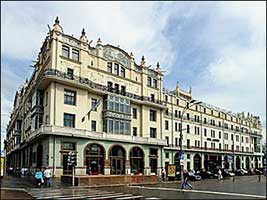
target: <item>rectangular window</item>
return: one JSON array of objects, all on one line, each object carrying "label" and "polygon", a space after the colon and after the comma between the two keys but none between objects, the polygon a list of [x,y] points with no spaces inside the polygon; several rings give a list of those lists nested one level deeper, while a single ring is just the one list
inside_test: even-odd
[{"label": "rectangular window", "polygon": [[97,106],[97,99],[93,98],[91,100],[91,107],[92,111],[97,111],[96,104]]},{"label": "rectangular window", "polygon": [[178,131],[178,124],[179,123],[175,122],[175,131]]},{"label": "rectangular window", "polygon": [[64,113],[64,127],[69,127],[74,128],[75,126],[75,115],[74,114]]},{"label": "rectangular window", "polygon": [[133,127],[133,136],[137,136],[137,127]]},{"label": "rectangular window", "polygon": [[228,133],[224,133],[224,139],[227,140],[228,140]]},{"label": "rectangular window", "polygon": [[153,87],[156,88],[157,88],[157,80],[155,79],[153,79]]},{"label": "rectangular window", "polygon": [[120,76],[123,77],[125,77],[125,68],[121,67],[121,72]]},{"label": "rectangular window", "polygon": [[114,86],[115,92],[115,93],[119,94],[119,84],[116,84],[116,82]]},{"label": "rectangular window", "polygon": [[76,105],[76,92],[70,90],[64,89],[64,104],[75,105]]},{"label": "rectangular window", "polygon": [[152,138],[156,138],[156,128],[150,128],[150,137]]},{"label": "rectangular window", "polygon": [[168,97],[169,96],[165,95],[165,101],[168,102]]},{"label": "rectangular window", "polygon": [[204,136],[207,136],[207,130],[208,129],[204,128]]},{"label": "rectangular window", "polygon": [[221,132],[219,130],[219,139],[221,139]]},{"label": "rectangular window", "polygon": [[154,110],[150,110],[150,121],[156,121],[156,111]]},{"label": "rectangular window", "polygon": [[190,148],[190,139],[187,139],[187,148]]},{"label": "rectangular window", "polygon": [[96,121],[95,120],[91,120],[91,131],[94,131],[95,133],[96,129]]},{"label": "rectangular window", "polygon": [[119,121],[115,121],[115,133],[117,133],[118,135],[119,131]]},{"label": "rectangular window", "polygon": [[69,78],[73,79],[74,71],[73,69],[69,68],[67,68],[67,74],[68,78]]},{"label": "rectangular window", "polygon": [[242,135],[241,140],[242,144],[244,141],[244,137]]},{"label": "rectangular window", "polygon": [[169,145],[169,137],[167,136],[165,137],[167,144],[168,147]]},{"label": "rectangular window", "polygon": [[178,117],[181,118],[181,111],[178,112]]},{"label": "rectangular window", "polygon": [[126,95],[126,87],[125,86],[121,86],[121,95],[125,95],[124,96]]},{"label": "rectangular window", "polygon": [[135,108],[132,109],[133,119],[137,119],[137,109]]},{"label": "rectangular window", "polygon": [[236,135],[236,141],[239,142],[239,135]]},{"label": "rectangular window", "polygon": [[119,75],[119,66],[116,62],[114,65],[114,73],[117,75]]},{"label": "rectangular window", "polygon": [[107,71],[110,73],[112,73],[112,62],[108,62],[107,65]]},{"label": "rectangular window", "polygon": [[169,158],[169,153],[166,152],[165,154],[165,158]]},{"label": "rectangular window", "polygon": [[72,59],[78,61],[79,61],[79,51],[75,49],[72,49]]},{"label": "rectangular window", "polygon": [[183,124],[179,123],[179,131],[183,130],[182,129],[182,125]]},{"label": "rectangular window", "polygon": [[208,123],[207,122],[207,119],[205,117],[204,119],[204,124]]},{"label": "rectangular window", "polygon": [[178,146],[178,138],[176,136],[175,141],[175,146]]},{"label": "rectangular window", "polygon": [[155,102],[155,95],[153,94],[151,94],[151,101],[154,102]]},{"label": "rectangular window", "polygon": [[204,142],[204,148],[207,149],[207,142]]},{"label": "rectangular window", "polygon": [[64,45],[62,47],[62,56],[68,58],[69,58],[69,47]]},{"label": "rectangular window", "polygon": [[45,106],[49,105],[48,104],[48,92],[46,92],[45,99]]},{"label": "rectangular window", "polygon": [[169,128],[169,124],[167,120],[165,120],[165,130],[168,130]]},{"label": "rectangular window", "polygon": [[113,125],[114,121],[112,120],[108,120],[108,132],[113,133]]},{"label": "rectangular window", "polygon": [[187,114],[187,120],[191,119],[190,118],[190,114],[188,112]]},{"label": "rectangular window", "polygon": [[179,99],[177,99],[176,102],[177,105],[179,105]]},{"label": "rectangular window", "polygon": [[112,91],[113,87],[113,83],[108,81],[107,85],[108,87],[108,91]]},{"label": "rectangular window", "polygon": [[152,82],[151,77],[147,77],[147,85],[150,86],[152,85]]},{"label": "rectangular window", "polygon": [[190,133],[190,125],[187,125],[187,133]]}]

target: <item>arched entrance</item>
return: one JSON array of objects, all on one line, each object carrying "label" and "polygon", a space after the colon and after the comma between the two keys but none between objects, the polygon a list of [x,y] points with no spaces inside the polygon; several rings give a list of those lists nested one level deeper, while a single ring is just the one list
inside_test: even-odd
[{"label": "arched entrance", "polygon": [[249,158],[247,156],[245,161],[246,165],[246,169],[249,169]]},{"label": "arched entrance", "polygon": [[227,155],[225,156],[224,157],[224,167],[225,169],[229,169],[229,164]]},{"label": "arched entrance", "polygon": [[180,172],[180,154],[178,153],[176,153],[174,157],[174,163],[176,166],[176,172]]},{"label": "arched entrance", "polygon": [[238,155],[236,158],[236,169],[240,169],[241,163],[240,157]]},{"label": "arched entrance", "polygon": [[37,154],[36,152],[37,158],[37,168],[41,168],[42,167],[42,163],[43,151],[43,147],[40,143],[37,148]]},{"label": "arched entrance", "polygon": [[259,158],[255,157],[254,162],[255,167],[257,170],[258,166],[258,159]]},{"label": "arched entrance", "polygon": [[110,160],[110,170],[111,170],[110,174],[125,174],[125,151],[123,147],[116,145],[115,147],[114,145],[110,151],[110,156],[109,154]]},{"label": "arched entrance", "polygon": [[105,155],[104,153],[105,151],[103,147],[97,144],[90,144],[85,147],[85,154],[86,172],[87,174],[92,175],[104,174],[104,159]]},{"label": "arched entrance", "polygon": [[199,154],[196,154],[194,157],[194,170],[197,171],[201,169],[201,158]]},{"label": "arched entrance", "polygon": [[141,148],[137,147],[133,147],[130,152],[130,161],[131,173],[144,173],[144,154]]}]

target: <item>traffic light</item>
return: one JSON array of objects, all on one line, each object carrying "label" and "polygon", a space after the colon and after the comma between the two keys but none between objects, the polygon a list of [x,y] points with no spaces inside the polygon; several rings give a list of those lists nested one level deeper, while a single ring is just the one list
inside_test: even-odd
[{"label": "traffic light", "polygon": [[68,165],[75,166],[77,165],[77,156],[75,152],[71,151],[68,153],[68,157],[67,161]]}]

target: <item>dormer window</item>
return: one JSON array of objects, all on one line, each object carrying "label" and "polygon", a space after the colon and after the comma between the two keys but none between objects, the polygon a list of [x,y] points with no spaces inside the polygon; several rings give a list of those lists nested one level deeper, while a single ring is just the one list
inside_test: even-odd
[{"label": "dormer window", "polygon": [[114,65],[114,73],[117,75],[119,75],[119,66],[116,62]]},{"label": "dormer window", "polygon": [[110,73],[112,73],[112,62],[108,62],[107,65],[107,71]]},{"label": "dormer window", "polygon": [[72,49],[72,59],[78,61],[79,61],[79,51],[76,49]]},{"label": "dormer window", "polygon": [[125,77],[125,68],[121,67],[121,77]]},{"label": "dormer window", "polygon": [[68,58],[69,58],[69,47],[65,45],[63,45],[62,48],[62,56]]}]

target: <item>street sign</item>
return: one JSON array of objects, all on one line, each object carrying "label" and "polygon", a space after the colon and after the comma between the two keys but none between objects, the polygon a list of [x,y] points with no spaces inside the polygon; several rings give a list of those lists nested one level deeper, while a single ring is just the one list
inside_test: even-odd
[{"label": "street sign", "polygon": [[183,160],[184,160],[184,154],[181,154],[180,157],[180,161]]},{"label": "street sign", "polygon": [[228,162],[232,162],[233,159],[231,155],[230,157],[228,154],[227,158]]}]

